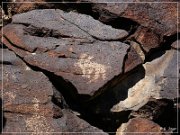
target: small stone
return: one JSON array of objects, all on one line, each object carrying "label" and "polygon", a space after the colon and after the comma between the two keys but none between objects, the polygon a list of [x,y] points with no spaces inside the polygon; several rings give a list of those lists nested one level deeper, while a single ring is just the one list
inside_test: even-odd
[{"label": "small stone", "polygon": [[153,135],[162,135],[163,133],[161,131],[161,127],[157,124],[152,121],[146,119],[140,118],[132,118],[134,119],[130,119],[127,123],[122,124],[117,130],[116,135],[130,135],[140,133],[144,135],[147,135],[153,133]]},{"label": "small stone", "polygon": [[177,41],[173,42],[171,46],[173,47],[171,48],[178,49],[179,51],[180,47],[180,44],[179,46],[180,42],[178,39]]}]

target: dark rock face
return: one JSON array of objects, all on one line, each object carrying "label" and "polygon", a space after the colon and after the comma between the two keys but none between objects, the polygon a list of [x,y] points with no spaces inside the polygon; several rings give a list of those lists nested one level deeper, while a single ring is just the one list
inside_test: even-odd
[{"label": "dark rock face", "polygon": [[[36,10],[38,11],[33,11],[19,15],[15,15],[12,22],[15,24],[10,24],[4,27],[4,35],[11,44],[9,47],[13,50],[19,55],[27,62],[32,65],[54,73],[55,74],[62,77],[72,83],[76,88],[79,94],[83,94],[92,95],[104,85],[109,81],[116,76],[120,75],[123,71],[123,61],[129,46],[125,44],[120,42],[111,41],[99,41],[93,38],[94,37],[98,38],[102,40],[108,40],[125,36],[126,32],[122,30],[117,30],[103,24],[89,17],[75,13],[65,13],[60,10]],[[111,34],[112,38],[105,33]],[[94,26],[90,26],[88,22]],[[70,19],[75,22],[72,23]],[[27,26],[20,24],[25,24],[29,26]],[[48,16],[49,13],[52,16]],[[76,21],[75,18],[79,18]],[[42,23],[46,21],[48,23]],[[97,28],[93,27],[95,26],[96,24]],[[78,22],[79,20],[83,22]],[[77,25],[72,25],[75,23]],[[56,22],[56,18],[58,19]]]},{"label": "dark rock face", "polygon": [[[34,71],[29,67],[20,59],[12,52],[6,49],[3,49],[3,55],[5,59],[1,63],[1,69],[3,64],[3,113],[5,120],[5,126],[2,132],[33,132],[37,133],[48,132],[98,132],[102,134],[106,134],[100,130],[94,127],[89,125],[88,123],[84,121],[79,118],[74,114],[70,110],[61,108],[55,105],[52,101],[53,92],[55,88],[51,84],[48,79],[43,73]],[[1,51],[2,53],[2,48]],[[59,99],[62,100],[64,99]]]},{"label": "dark rock face", "polygon": [[[13,18],[2,25],[2,38],[0,51],[3,56],[0,64],[3,71],[1,75],[1,91],[3,94],[0,104],[3,108],[3,119],[3,132],[29,132],[32,134],[44,134],[44,132],[49,132],[49,134],[74,134],[105,134],[112,132],[117,135],[138,134],[140,133],[145,135],[152,134],[159,135],[178,132],[177,123],[177,109],[179,109],[179,48],[178,39],[179,31],[176,29],[180,26],[177,21],[177,0],[111,0],[102,0],[98,1],[92,0],[74,0],[72,4],[67,2],[59,3],[48,3],[50,0],[29,0],[30,3],[24,3],[24,0],[15,0],[23,3],[6,3],[4,9],[7,15],[6,8],[11,7]],[[58,0],[52,2],[59,2]]]},{"label": "dark rock face", "polygon": [[130,47],[130,49],[127,55],[127,57],[125,61],[124,70],[126,72],[130,71],[136,67],[137,66],[143,63],[143,61],[140,56],[137,52],[134,47]]}]

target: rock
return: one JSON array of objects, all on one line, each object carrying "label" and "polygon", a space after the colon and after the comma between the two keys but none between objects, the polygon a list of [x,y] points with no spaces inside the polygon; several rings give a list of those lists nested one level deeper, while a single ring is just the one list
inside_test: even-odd
[{"label": "rock", "polygon": [[133,69],[139,65],[140,65],[144,62],[143,61],[139,54],[138,53],[138,48],[136,52],[135,47],[131,46],[129,51],[127,55],[127,58],[125,60],[125,64],[124,69],[125,73],[132,70]]},{"label": "rock", "polygon": [[[12,52],[6,49],[3,49],[3,55],[5,60],[1,61],[1,71],[3,63],[3,76],[0,77],[3,78],[3,109],[4,125],[3,132],[33,132],[37,134],[47,132],[89,132],[90,135],[92,131],[93,132],[97,132],[103,134],[107,134],[102,131],[90,125],[90,124],[73,114],[71,110],[67,109],[63,109],[55,105],[52,101],[53,92],[55,88],[53,87],[51,83],[48,79],[42,72],[34,71],[29,67],[20,59]],[[2,52],[2,48],[0,51]]]},{"label": "rock", "polygon": [[116,135],[132,135],[132,134],[134,135],[138,133],[140,133],[144,135],[151,135],[149,134],[157,135],[161,135],[163,134],[162,129],[160,126],[152,121],[146,119],[140,118],[132,118],[134,119],[130,119],[127,123],[122,124],[117,130]]},{"label": "rock", "polygon": [[107,12],[112,13],[119,17],[122,17],[129,18],[137,22],[143,26],[149,28],[156,31],[158,33],[160,33],[168,36],[169,35],[176,32],[177,30],[177,23],[172,23],[177,21],[177,4],[175,3],[131,3],[120,3],[116,4],[112,3],[107,3],[100,6],[100,4],[96,4],[98,5],[97,7],[95,3],[94,6],[94,10],[99,11],[105,10]]},{"label": "rock", "polygon": [[53,134],[53,132],[66,134],[67,132],[70,133],[72,132],[77,134],[81,134],[84,132],[91,135],[92,134],[99,134],[106,135],[108,134],[94,127],[89,125],[88,123],[83,120],[82,120],[71,112],[67,110],[63,110],[63,117],[56,119],[54,119],[50,117],[46,117],[42,115],[37,114],[33,115],[25,115],[9,113],[5,113],[6,121],[6,125],[3,131],[6,132],[31,132],[29,133],[33,132],[34,134],[38,134],[42,133],[49,132],[49,134]]},{"label": "rock", "polygon": [[155,34],[157,33],[149,28],[141,27],[140,26],[132,37],[135,38],[136,42],[137,40],[138,42],[142,47],[143,51],[146,53],[150,52],[152,49],[159,48],[160,46],[160,42],[161,44],[162,40],[160,36],[161,35]]},{"label": "rock", "polygon": [[12,0],[11,1],[11,3],[8,3],[7,6],[12,8],[12,14],[17,14],[33,10],[39,8],[51,8],[52,6],[53,5],[49,3],[48,4],[46,0],[28,0],[28,2],[25,0],[16,0],[15,2]]},{"label": "rock", "polygon": [[131,40],[130,44],[134,49],[144,63],[145,58],[145,54],[141,48],[141,45],[136,42],[132,41]]},{"label": "rock", "polygon": [[125,100],[121,101],[112,108],[111,111],[118,112],[120,112],[126,110],[137,110],[148,102],[150,98],[161,99],[170,99],[170,100],[174,99],[178,97],[177,93],[178,89],[178,84],[177,79],[178,81],[178,75],[177,73],[179,69],[178,70],[176,66],[174,66],[179,64],[177,57],[179,57],[179,54],[174,50],[169,50],[171,51],[166,51],[165,54],[158,58],[150,62],[146,62],[143,66],[145,70],[145,77],[136,83],[135,85],[128,89],[128,96]]},{"label": "rock", "polygon": [[[110,2],[111,3],[105,3],[109,0],[105,0],[101,1],[104,3],[96,3],[95,1],[91,0],[85,0],[91,3],[92,3],[92,7],[94,12],[96,12],[100,14],[99,20],[106,23],[116,19],[117,18],[121,19],[121,20],[125,18],[127,23],[131,21],[133,21],[139,24],[140,26],[138,29],[131,37],[137,40],[141,44],[143,48],[146,52],[147,53],[153,49],[154,48],[159,48],[161,44],[163,41],[163,37],[166,36],[170,36],[176,33],[177,33],[177,27],[179,27],[179,24],[177,24],[177,4],[175,3],[170,3],[175,1],[171,0],[167,0],[169,3],[143,3],[143,0],[133,0],[125,1],[123,0],[119,1],[115,0]],[[154,0],[153,0],[151,1],[158,2]],[[121,3],[121,2],[125,2],[126,3]],[[84,0],[80,0],[80,1],[84,1]],[[129,28],[132,28],[133,24],[132,26]],[[134,2],[139,2],[137,3]]]},{"label": "rock", "polygon": [[178,39],[177,41],[173,42],[172,46],[171,44],[172,48],[177,49],[179,50],[180,48],[179,42],[180,42]]},{"label": "rock", "polygon": [[[117,131],[117,134],[131,134],[142,132],[142,134],[150,134],[146,132],[152,132],[152,134],[162,134],[162,126],[166,131],[175,132],[177,129],[177,115],[176,106],[179,110],[178,95],[179,88],[178,83],[179,68],[174,65],[179,65],[178,54],[179,49],[177,41],[173,42],[176,37],[178,24],[176,23],[177,19],[177,3],[158,3],[153,0],[146,1],[142,0],[110,0],[97,1],[105,3],[99,3],[93,0],[74,0],[78,2],[86,1],[90,3],[73,3],[50,4],[43,0],[34,1],[33,3],[24,3],[24,0],[16,0],[23,3],[10,3],[6,5],[13,8],[13,17],[11,23],[3,27],[3,32],[1,36],[3,41],[0,51],[3,49],[4,60],[0,64],[3,65],[4,71],[2,75],[4,79],[3,88],[3,106],[4,127],[3,131],[8,132],[35,132],[34,134],[43,134],[43,132],[59,132],[66,134],[65,132],[75,132],[80,135],[85,132],[89,134],[106,134],[101,129],[107,132],[114,132],[121,125]],[[162,0],[170,2],[175,0]],[[151,4],[149,1],[156,2]],[[91,126],[90,123],[96,127]]]},{"label": "rock", "polygon": [[[33,71],[12,52],[11,52],[6,49],[3,50],[3,55],[6,59],[0,63],[4,65],[3,72],[3,100],[4,98],[3,106],[3,110],[9,112],[30,114],[35,113],[36,110],[38,113],[44,113],[45,116],[53,116],[53,112],[52,109],[53,105],[50,101],[53,95],[53,87],[50,83],[46,83],[48,82],[48,78],[42,73]],[[39,108],[38,110],[35,109],[35,104],[38,104]],[[45,105],[43,104],[48,103]]]},{"label": "rock", "polygon": [[[48,10],[44,9],[45,10],[35,10],[24,14],[18,15],[13,16],[13,23],[19,23],[30,24],[34,26],[42,28],[43,27],[50,29],[55,29],[55,26],[59,25],[57,24],[62,24],[58,26],[60,27],[56,27],[56,30],[60,32],[60,28],[64,30],[64,33],[62,33],[63,31],[61,30],[62,36],[65,35],[64,36],[68,35],[74,37],[74,35],[70,35],[70,33],[67,34],[66,32],[73,32],[77,32],[78,35],[81,31],[81,33],[85,33],[87,35],[91,35],[91,36],[101,40],[116,40],[124,38],[128,33],[124,30],[115,29],[110,26],[102,24],[102,23],[92,18],[91,16],[80,14],[73,12],[72,11],[67,13],[61,10],[47,9]],[[67,28],[68,28],[68,30],[64,29]],[[47,21],[46,22],[46,23],[43,22]],[[78,31],[78,32],[76,31],[77,29]]]},{"label": "rock", "polygon": [[[4,42],[5,44],[28,63],[33,66],[46,70],[64,78],[66,80],[73,84],[77,90],[78,94],[88,95],[92,96],[101,88],[108,82],[112,80],[116,76],[122,74],[123,70],[123,61],[129,47],[128,45],[117,41],[100,41],[103,40],[118,39],[126,35],[125,31],[115,29],[106,25],[104,25],[88,16],[70,12],[71,13],[65,13],[60,10],[35,10],[29,12],[13,16],[13,23],[8,25],[4,27],[4,31],[3,36],[5,37]],[[93,30],[94,26],[89,26],[87,19],[90,23],[99,27]],[[75,20],[76,17],[80,17],[82,21]],[[110,37],[105,33],[112,33]]]},{"label": "rock", "polygon": [[[163,115],[166,116],[170,113],[172,114],[174,113],[173,110],[173,101],[168,99],[156,99],[150,98],[148,102],[143,106],[136,111],[132,111],[130,115],[130,116],[135,117],[145,118],[150,120],[157,121],[160,119],[165,122],[166,121],[170,122],[172,121],[167,119],[170,119],[166,117],[167,118],[162,118]],[[171,119],[173,117],[169,118]]]}]

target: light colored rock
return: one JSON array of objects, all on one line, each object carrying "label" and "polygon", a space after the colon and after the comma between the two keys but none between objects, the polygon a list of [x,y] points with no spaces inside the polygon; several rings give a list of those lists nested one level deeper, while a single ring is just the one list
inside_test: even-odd
[{"label": "light colored rock", "polygon": [[150,62],[146,62],[143,66],[145,69],[145,77],[138,82],[132,87],[128,90],[128,96],[125,100],[121,101],[117,104],[112,107],[111,111],[116,112],[120,112],[126,110],[137,110],[144,105],[149,101],[149,98],[161,99],[162,98],[172,99],[177,98],[178,86],[178,72],[177,65],[180,63],[177,60],[178,55],[177,51],[173,50],[169,50],[171,51],[166,51],[166,53],[160,57],[155,59],[154,60]]},{"label": "light colored rock", "polygon": [[172,43],[174,44],[170,45],[175,49],[180,49],[180,40],[178,40]]},{"label": "light colored rock", "polygon": [[140,46],[138,43],[131,41],[131,45],[136,51],[142,60],[143,62],[145,59],[145,55]]}]

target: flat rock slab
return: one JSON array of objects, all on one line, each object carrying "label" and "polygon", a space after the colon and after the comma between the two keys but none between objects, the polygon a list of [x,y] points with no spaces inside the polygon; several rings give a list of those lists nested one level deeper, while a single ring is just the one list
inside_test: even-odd
[{"label": "flat rock slab", "polygon": [[[14,52],[10,51],[7,49],[0,49],[0,52],[3,52],[4,60],[0,64],[1,71],[3,65],[3,74],[0,74],[0,78],[3,79],[3,94],[3,109],[4,125],[3,132],[34,132],[37,134],[47,132],[86,132],[89,134],[94,134],[91,132],[96,132],[107,135],[107,134],[97,128],[90,125],[90,124],[76,116],[71,110],[67,109],[63,109],[55,105],[52,101],[52,97],[54,93],[54,89],[55,89],[51,83],[48,79],[43,73],[31,70],[31,68],[26,65],[21,59],[16,56]],[[62,98],[58,100],[63,100]]]},{"label": "flat rock slab", "polygon": [[77,13],[73,12],[65,12],[61,10],[49,9],[46,9],[42,10],[36,10],[30,11],[26,13],[21,13],[23,14],[13,16],[13,23],[21,23],[30,24],[34,26],[42,28],[42,27],[47,28],[51,30],[56,30],[57,32],[63,34],[61,35],[77,38],[82,38],[87,36],[88,35],[96,38],[102,40],[116,40],[121,39],[128,35],[128,33],[124,30],[115,29],[110,26],[104,24],[92,18],[91,16]]},{"label": "flat rock slab", "polygon": [[[107,83],[107,82],[111,80],[116,76],[122,74],[123,70],[123,66],[124,58],[126,54],[129,47],[128,45],[120,42],[114,41],[100,41],[105,40],[117,39],[126,35],[126,31],[114,29],[99,22],[90,17],[76,13],[65,13],[60,10],[35,10],[29,12],[13,16],[13,23],[8,25],[3,28],[4,33],[4,43],[17,54],[25,60],[29,64],[54,73],[55,74],[62,77],[73,84],[77,90],[79,94],[91,95],[91,96]],[[76,17],[80,17],[80,20],[75,20]],[[107,33],[112,33],[110,37]],[[95,24],[98,27],[94,29]]]}]

